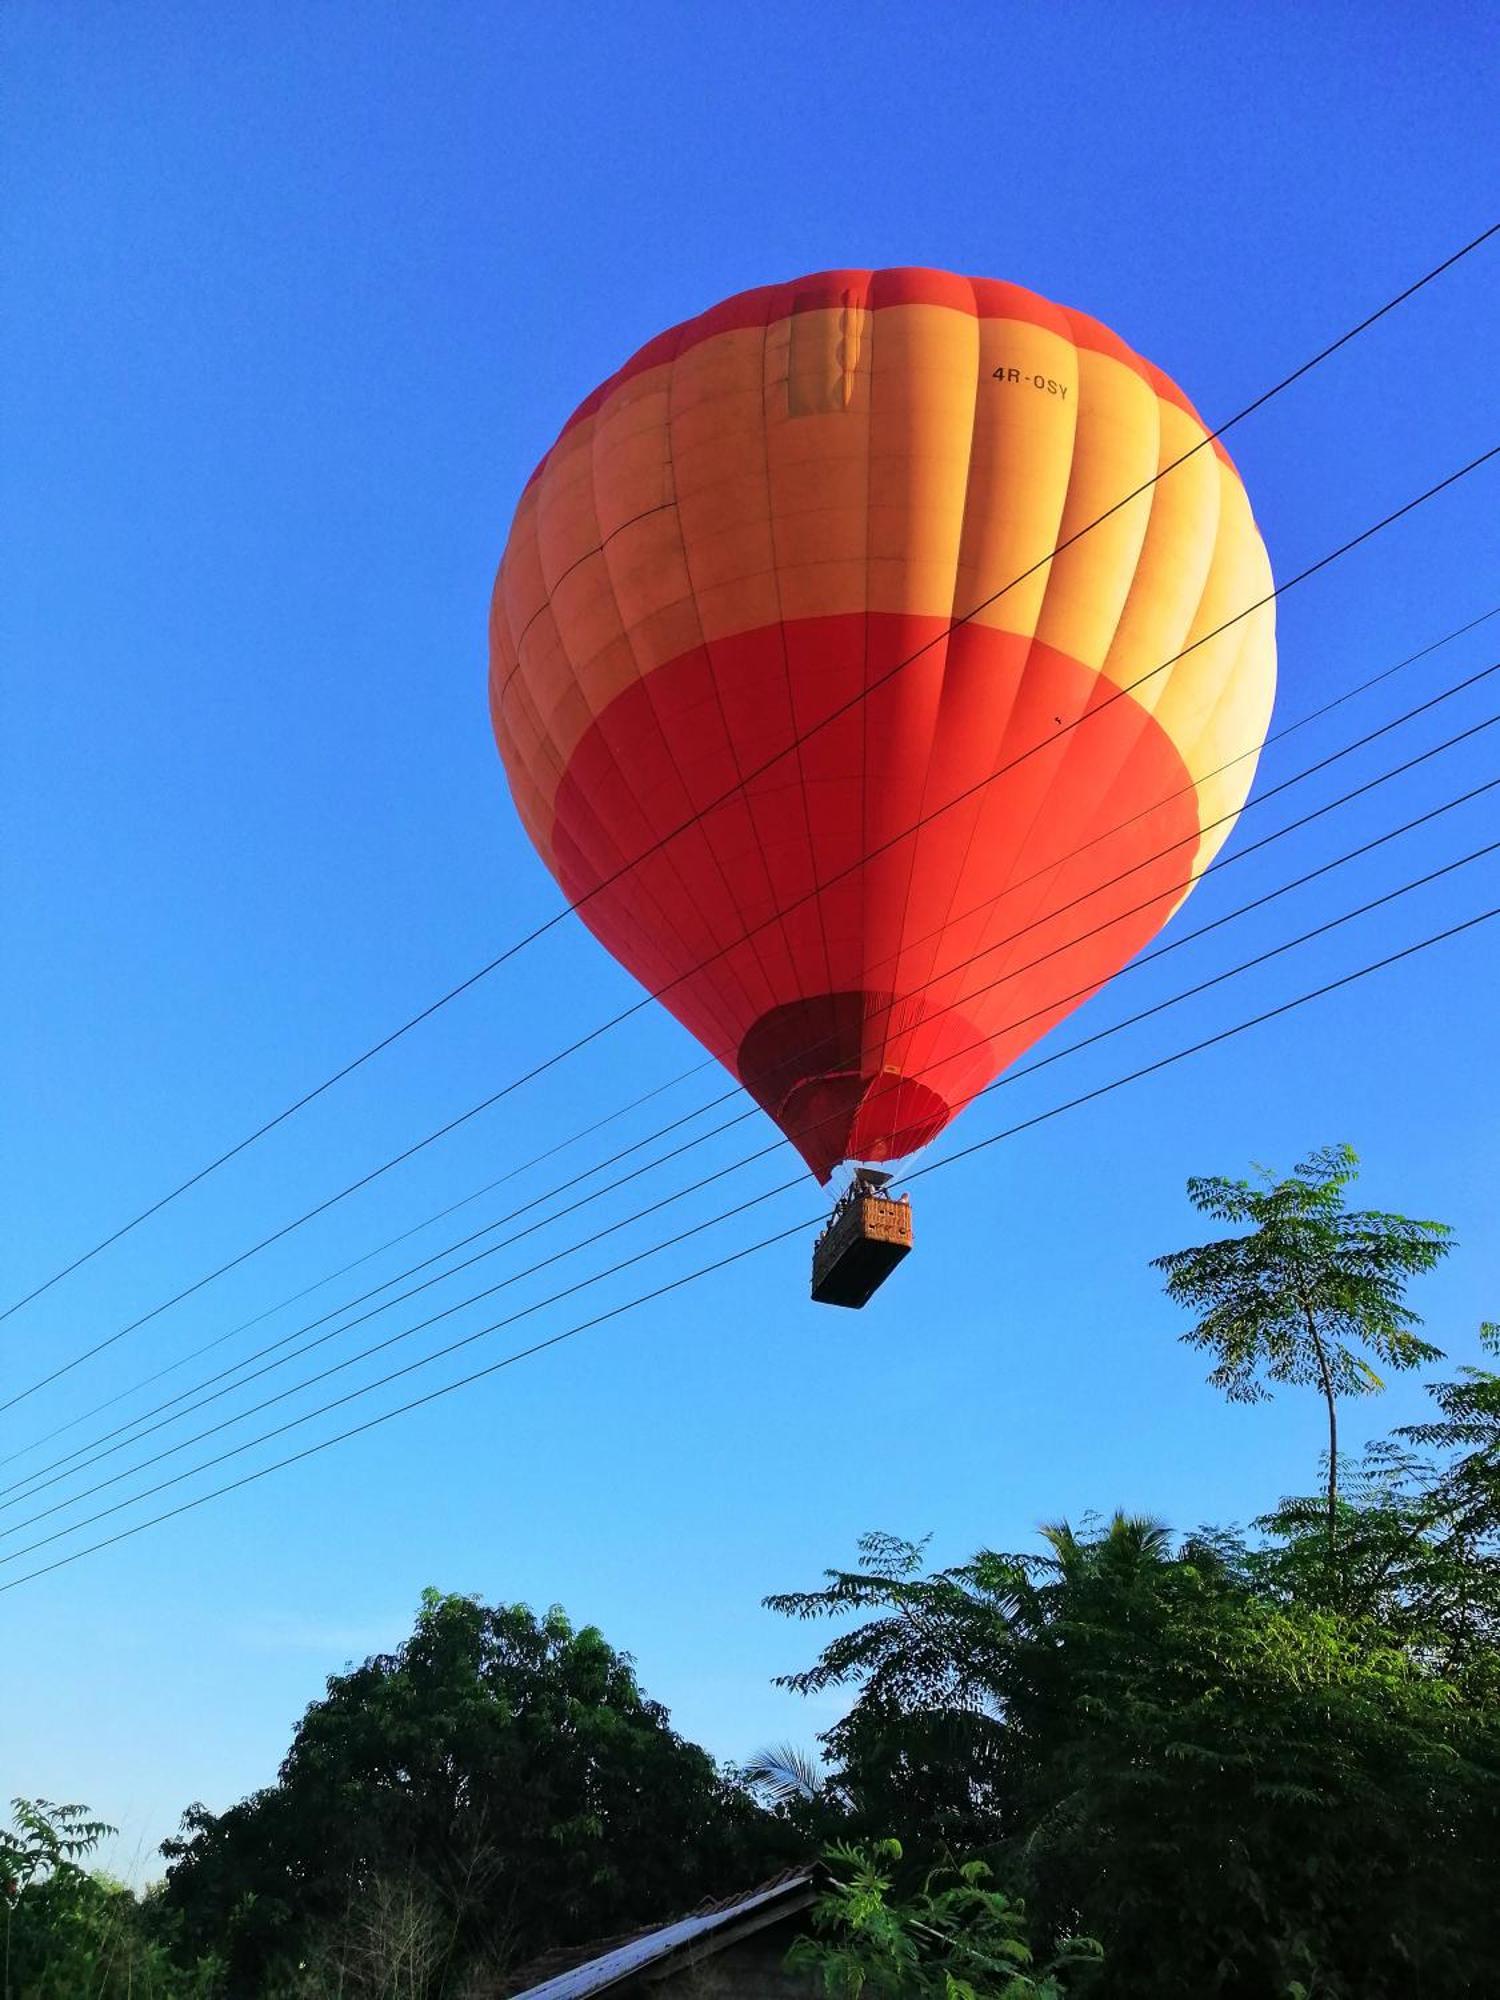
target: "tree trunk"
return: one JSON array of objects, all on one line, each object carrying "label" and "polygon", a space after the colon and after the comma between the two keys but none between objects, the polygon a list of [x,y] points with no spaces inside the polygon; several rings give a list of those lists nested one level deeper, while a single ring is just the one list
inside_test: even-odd
[{"label": "tree trunk", "polygon": [[1331,1555],[1336,1547],[1337,1493],[1337,1457],[1338,1447],[1335,1393],[1322,1341],[1317,1329],[1314,1315],[1308,1309],[1306,1316],[1309,1334],[1313,1347],[1328,1413],[1329,1441],[1329,1463],[1327,1491],[1328,1546]]}]

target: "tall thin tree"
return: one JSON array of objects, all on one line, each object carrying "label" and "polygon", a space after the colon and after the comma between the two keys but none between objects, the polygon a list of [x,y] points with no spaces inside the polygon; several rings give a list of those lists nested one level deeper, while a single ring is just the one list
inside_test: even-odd
[{"label": "tall thin tree", "polygon": [[1327,1521],[1330,1550],[1336,1545],[1338,1496],[1338,1397],[1376,1393],[1385,1386],[1370,1357],[1393,1369],[1411,1369],[1442,1354],[1416,1333],[1420,1320],[1405,1301],[1409,1280],[1432,1269],[1454,1245],[1449,1226],[1385,1211],[1347,1209],[1346,1192],[1360,1171],[1357,1154],[1348,1144],[1319,1148],[1280,1181],[1261,1169],[1261,1185],[1219,1176],[1191,1178],[1186,1186],[1194,1208],[1220,1222],[1249,1226],[1248,1231],[1155,1258],[1173,1301],[1201,1315],[1182,1339],[1219,1357],[1208,1379],[1234,1401],[1268,1398],[1270,1382],[1319,1388],[1326,1404],[1328,1427]]}]

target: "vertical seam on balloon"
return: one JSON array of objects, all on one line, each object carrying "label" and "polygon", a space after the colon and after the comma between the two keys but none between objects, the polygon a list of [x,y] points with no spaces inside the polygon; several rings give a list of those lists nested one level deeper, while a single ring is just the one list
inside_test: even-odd
[{"label": "vertical seam on balloon", "polygon": [[[556,817],[556,798],[566,773],[566,763],[544,718],[523,662],[523,649],[532,630],[545,616],[549,621],[561,647],[561,634],[552,604],[552,591],[586,561],[601,553],[606,542],[662,508],[654,507],[629,518],[567,565],[549,585],[544,579],[545,597],[518,631],[505,593],[500,587],[510,553],[503,559],[495,593],[505,619],[513,664],[497,692],[491,695],[491,711],[499,744],[502,729],[514,739],[509,720],[511,712],[524,704],[552,771],[551,787],[543,787],[530,763],[524,765],[528,779],[548,805],[545,837],[536,832],[531,838],[550,874],[560,880],[552,859],[552,831]],[[536,551],[537,569],[541,571],[540,542],[536,521],[540,505],[534,506],[527,523]],[[538,504],[546,461],[536,483]],[[526,812],[518,799],[517,808],[530,831]],[[506,756],[501,742],[502,761]]]},{"label": "vertical seam on balloon", "polygon": [[[659,859],[667,866],[688,908],[700,911],[704,929],[712,943],[714,964],[725,969],[727,986],[738,980],[731,966],[733,946],[724,950],[715,925],[699,907],[699,900],[693,895],[670,844],[656,849],[651,859]],[[706,986],[679,979],[675,986],[682,1000],[692,1002],[717,1021],[721,1046],[731,1053],[737,1042],[731,1017],[725,1011],[728,994],[715,982]],[[616,592],[608,551],[608,538],[601,538],[601,549],[622,632],[636,665],[639,692],[660,729],[661,717],[655,692],[651,686],[652,665],[644,660],[632,627],[628,626]],[[643,894],[664,915],[664,927],[675,937],[683,953],[682,964],[690,970],[706,955],[693,950],[658,898],[647,891],[639,865],[641,855],[632,861],[622,855],[622,878],[617,886]],[[610,758],[643,823],[649,827],[650,819],[636,788],[601,726],[603,713],[588,702],[595,721],[594,735]],[[596,535],[599,529],[598,446],[600,427],[596,424],[589,455],[589,483]],[[671,379],[681,338],[667,362],[666,404],[670,415]],[[675,482],[672,503],[677,516],[679,538],[684,550],[684,574],[687,568],[680,510],[675,507]],[[709,856],[722,879],[722,871],[711,843],[704,837]],[[692,801],[685,779],[678,773],[684,798],[691,809]],[[665,469],[671,480],[670,455]],[[666,429],[670,453],[670,425]]]},{"label": "vertical seam on balloon", "polygon": [[[550,871],[567,894],[557,853],[557,797],[566,774],[566,764],[558,752],[549,717],[545,715],[533,689],[517,644],[517,669],[521,695],[531,706],[539,742],[543,744],[557,772],[547,858]],[[531,528],[537,566],[545,594],[544,601],[528,620],[524,631],[528,634],[545,613],[557,642],[558,650],[570,671],[570,678],[576,686],[580,678],[556,616],[551,595],[552,585],[546,575],[539,524],[550,461],[538,481],[537,498]],[[593,832],[608,850],[616,846],[607,830],[593,818]],[[584,843],[576,841],[581,850]]]},{"label": "vertical seam on balloon", "polygon": [[[545,842],[540,856],[550,872],[558,880],[555,862],[553,834],[555,829],[557,792],[563,780],[564,766],[550,732],[547,728],[523,667],[521,640],[517,635],[508,593],[498,587],[510,556],[507,549],[497,577],[497,592],[515,660],[515,674],[520,675],[521,694],[531,711],[537,745],[556,770],[548,799],[548,811]],[[534,507],[526,524],[535,546],[538,572],[541,568],[537,513]],[[533,768],[528,764],[527,768],[533,784],[537,783]],[[497,712],[497,720],[503,719],[503,708]]]},{"label": "vertical seam on balloon", "polygon": [[[1052,769],[1048,788],[1056,784],[1075,752],[1078,727],[1089,714],[1103,674],[1101,665],[1094,674],[1081,712],[1070,729],[1061,756]],[[1065,858],[1054,866],[1037,871],[1027,884],[1034,889],[1029,904],[1030,920],[1053,887],[1057,873],[1066,863]],[[1013,849],[1013,867],[1019,865],[1043,818],[1045,799],[1044,793],[1033,811],[1029,824]],[[1142,386],[1151,398],[1151,407],[1156,426],[1156,438],[1152,459],[1159,464],[1161,451],[1160,400],[1150,385],[1142,381]],[[1049,564],[1046,583],[1036,622],[1037,630],[1045,621],[1046,599],[1057,573],[1055,566]],[[1110,643],[1118,632],[1134,581],[1134,569],[1121,599]],[[1072,483],[1072,476],[1078,465],[1078,431],[1075,427],[1074,448],[1070,469],[1069,492],[1065,494],[1063,512],[1065,519]],[[1153,485],[1149,490],[1146,526],[1142,528],[1139,547],[1143,548],[1158,489]],[[1079,370],[1078,427],[1082,426],[1083,404],[1083,372]],[[1024,678],[1037,637],[1034,628],[1023,673]],[[1109,656],[1110,645],[1101,648],[1101,661]],[[1066,308],[1061,308],[1064,317],[1071,327],[1071,317]],[[1132,702],[1131,707],[1139,712],[1140,705]]]},{"label": "vertical seam on balloon", "polygon": [[[1003,761],[1002,753],[1026,684],[1037,640],[1037,632],[1045,612],[1047,594],[1056,570],[1051,556],[1046,561],[1035,613],[1028,631],[1019,635],[1023,648],[1012,689],[1009,709],[997,735],[995,755]],[[1066,330],[1065,335],[1073,351],[1077,387],[1067,449],[1067,469],[1055,521],[1046,538],[1049,548],[1060,540],[1078,450],[1081,421],[1081,388],[1083,371],[1079,359],[1080,352],[1072,325],[1065,311],[1059,308]],[[994,923],[994,907],[1011,893],[1020,847],[1016,847],[1006,881],[990,906],[989,924]],[[994,801],[987,793],[978,797],[970,835],[971,845]]]},{"label": "vertical seam on balloon", "polygon": [[[592,799],[576,786],[572,823],[564,832],[580,858],[602,878],[626,863],[617,838],[601,818]],[[546,578],[539,527],[536,532],[537,565],[548,595],[527,623],[527,634],[545,613],[556,639],[558,650],[568,670],[569,682],[594,719],[597,734],[597,713],[587,688],[587,661],[580,665],[566,639],[551,596],[555,584],[580,566],[577,561],[569,563],[556,580]],[[553,811],[552,872],[568,894],[556,841],[560,820],[558,804],[571,759],[561,758],[550,724],[534,701],[525,673],[521,672],[521,688],[536,711],[540,735],[558,769]],[[537,514],[539,522],[549,467],[544,469],[539,484]],[[605,740],[602,746],[623,782],[623,772],[610,744]],[[597,534],[597,500],[591,491],[590,508]],[[588,553],[602,555],[602,545],[595,544]],[[663,912],[664,927],[669,933],[674,927]],[[613,867],[600,857],[614,855]],[[619,605],[613,606],[619,619]]]},{"label": "vertical seam on balloon", "polygon": [[[669,511],[675,503],[667,501],[642,510],[619,523],[598,541],[586,549],[561,571],[549,587],[549,593],[591,558],[602,553],[610,542],[639,522],[661,512]],[[550,606],[550,593],[549,600],[540,605],[516,638],[517,666],[519,666],[519,649],[532,625]],[[505,689],[513,675],[508,677],[500,695],[503,701]]]},{"label": "vertical seam on balloon", "polygon": [[[970,321],[974,343],[974,391],[963,477],[963,491],[953,550],[953,571],[941,654],[940,675],[933,711],[933,726],[915,820],[920,823],[926,816],[933,765],[948,687],[958,609],[957,600],[968,520],[974,460],[980,415],[979,358],[982,348],[977,296],[971,279],[967,279],[973,308]],[[919,823],[912,837],[896,940],[900,955],[891,984],[893,1000],[902,997],[909,987],[913,998],[931,983],[931,977],[912,988],[904,975],[907,930],[925,830]],[[899,1032],[894,1023],[908,1011],[904,1007],[888,1011],[882,1054],[886,1054],[896,1033],[914,1033],[918,1019],[905,1020]],[[942,932],[933,935],[925,968],[930,976],[942,952]],[[905,1078],[897,1083],[894,1121],[899,1127]]]},{"label": "vertical seam on balloon", "polygon": [[[612,848],[619,857],[618,886],[624,893],[614,907],[630,923],[629,897],[638,897],[658,913],[664,935],[675,939],[685,962],[692,962],[694,954],[667,907],[663,905],[621,849],[619,842],[578,786],[576,790],[578,806],[597,831],[606,848]],[[589,735],[597,742],[618,776],[623,791],[630,797],[642,822],[650,826],[637,792],[606,733],[600,728],[601,715],[590,695],[587,680],[566,641],[561,624],[554,618],[562,651],[571,671],[573,684],[594,720]],[[591,434],[588,457],[588,483],[589,503],[595,536],[599,539],[599,498],[597,482],[597,461],[600,427],[596,423]],[[600,552],[620,630],[639,668],[639,656],[617,595],[606,549],[601,538]],[[645,936],[646,947],[658,958],[665,958],[670,972],[670,960],[664,951]],[[606,898],[599,910],[602,918],[610,913],[611,904]],[[676,862],[664,853],[670,869],[676,875]],[[677,879],[686,896],[686,885]],[[586,914],[583,920],[594,930]],[[538,555],[542,545],[538,536]],[[638,922],[631,927],[640,931]]]},{"label": "vertical seam on balloon", "polygon": [[[859,769],[860,830],[859,853],[865,857],[859,872],[859,934],[858,953],[860,1006],[859,1045],[860,1074],[862,1078],[865,1037],[871,1019],[865,982],[866,959],[871,926],[869,918],[869,860],[870,672],[872,533],[874,486],[873,475],[876,440],[876,398],[881,317],[873,305],[874,278],[871,274],[867,294],[871,301],[869,330],[870,366],[869,416],[865,460],[864,576],[861,646],[860,756]],[[851,1109],[842,1158],[858,1158],[851,1148],[866,1093],[862,1090]]]},{"label": "vertical seam on balloon", "polygon": [[[1154,722],[1144,705],[1131,698],[1114,726],[1118,728],[1122,720],[1134,723],[1134,733],[1102,793],[1095,802],[1087,820],[1075,830],[1082,840],[1098,822],[1111,793],[1120,785]],[[1121,599],[1114,628],[1107,644],[1103,647],[1085,707],[1086,715],[1106,677],[1104,665],[1111,653],[1138,583],[1140,559],[1146,548],[1161,486],[1150,486],[1146,523],[1142,530],[1134,567]],[[1072,864],[1073,854],[1066,854],[1038,875],[1038,897],[1051,898]],[[1053,785],[1061,785],[1067,774],[1089,755],[1085,743],[1083,760],[1078,757],[1078,730],[1072,732],[1053,776]],[[1159,469],[1164,449],[1161,417],[1162,399],[1152,390],[1152,409],[1155,421],[1155,461]],[[1018,863],[1044,817],[1045,803],[1041,801],[1017,850]]]},{"label": "vertical seam on balloon", "polygon": [[[1184,885],[1163,922],[1169,921],[1197,883],[1197,858],[1202,846],[1204,816],[1192,756],[1236,683],[1241,663],[1253,632],[1254,617],[1244,619],[1236,629],[1231,656],[1201,726],[1191,747],[1172,741],[1193,788],[1192,804],[1197,836],[1189,856]],[[1187,643],[1201,615],[1217,561],[1235,531],[1224,507],[1224,481],[1238,476],[1229,472],[1215,459],[1217,512],[1214,547],[1198,598],[1186,626],[1183,643]],[[1175,658],[1165,675],[1153,710],[1159,710],[1167,697],[1176,674],[1188,663]],[[1258,763],[1258,756],[1250,762],[1246,785],[1247,795]]]},{"label": "vertical seam on balloon", "polygon": [[[1161,927],[1168,923],[1194,885],[1193,869],[1202,837],[1202,808],[1191,764],[1183,746],[1158,718],[1176,671],[1186,662],[1176,659],[1158,685],[1158,692],[1150,708],[1132,698],[1132,704],[1160,730],[1173,751],[1191,789],[1190,797],[1196,835],[1186,866],[1187,880],[1162,918]],[[1187,645],[1201,610],[1225,534],[1223,495],[1224,469],[1220,460],[1213,458],[1215,513],[1213,527],[1213,539],[1198,594],[1180,629],[1151,650],[1168,649],[1174,657]],[[1208,718],[1217,712],[1233,685],[1246,634],[1242,627],[1235,638],[1233,660],[1212,702]],[[1169,468],[1187,464],[1166,441],[1163,428],[1163,442],[1158,454],[1159,458],[1171,453]],[[1110,792],[1120,784],[1129,768],[1131,759],[1124,761]],[[1162,479],[1151,488],[1153,508],[1166,481]],[[1157,403],[1159,419],[1164,406],[1171,407],[1158,391]],[[1135,750],[1147,737],[1145,726],[1137,735]],[[1201,434],[1204,428],[1199,418],[1191,417]],[[1148,517],[1148,537],[1151,523]]]},{"label": "vertical seam on balloon", "polygon": [[[1238,475],[1215,460],[1217,511],[1214,549],[1195,605],[1187,623],[1185,645],[1201,617],[1218,561],[1229,550],[1234,529],[1223,501],[1226,478],[1239,485]],[[1195,751],[1237,681],[1241,664],[1254,630],[1254,616],[1245,619],[1235,628],[1232,655],[1191,749]],[[1202,847],[1204,815],[1189,748],[1173,739],[1174,746],[1193,787],[1192,802],[1197,834],[1186,870],[1186,879],[1163,923],[1170,920],[1193,890],[1198,879],[1198,857]],[[1175,675],[1187,662],[1175,659],[1167,671],[1155,706],[1158,710],[1169,693]],[[1258,763],[1258,755],[1251,763],[1246,785],[1247,794]],[[1211,649],[1206,657],[1210,662],[1215,655]],[[1225,832],[1225,839],[1233,830],[1232,824]]]},{"label": "vertical seam on balloon", "polygon": [[[1025,649],[1018,665],[1008,712],[996,735],[996,756],[1001,753],[1026,681],[1054,569],[1049,562],[1030,632],[1018,635]],[[1078,445],[1082,371],[1078,363],[1079,350],[1072,325],[1065,311],[1059,307],[1074,356],[1076,380],[1081,387],[1072,412],[1072,427],[1068,444],[1068,478],[1064,483],[1057,518],[1049,535],[1049,545],[1055,545],[1060,536]],[[994,802],[986,793],[976,797],[961,865],[945,917],[944,928],[951,919],[958,889],[985,816]],[[1025,844],[1023,840],[1015,849],[1005,883],[989,903],[989,914],[979,932],[981,942],[994,921],[994,910],[1011,892],[1015,868]]]},{"label": "vertical seam on balloon", "polygon": [[[1229,697],[1240,686],[1245,656],[1258,644],[1258,620],[1272,611],[1267,606],[1244,619],[1231,666],[1225,673],[1213,703],[1189,750],[1178,751],[1194,787],[1194,806],[1199,832],[1188,871],[1188,881],[1172,913],[1192,891],[1208,864],[1199,865],[1206,827],[1200,786],[1202,782],[1195,774],[1194,764],[1205,740],[1215,729],[1219,715]],[[1254,755],[1243,760],[1248,766],[1239,805],[1234,809],[1235,820],[1223,830],[1215,855],[1233,834],[1235,824],[1252,787],[1258,769],[1260,752],[1258,748]],[[1274,680],[1271,694],[1274,702]]]},{"label": "vertical seam on balloon", "polygon": [[[633,893],[658,915],[664,936],[674,938],[685,957],[692,952],[664,904],[638,879],[630,880],[628,859],[616,835],[598,811],[594,800],[580,785],[573,788],[571,824],[562,829],[560,815],[554,815],[554,851],[559,828],[587,867],[602,879],[616,874],[627,897]],[[560,635],[560,643],[573,675],[573,683],[595,721],[589,734],[599,745],[639,812],[639,802],[610,743],[598,726],[598,716],[570,651]],[[622,917],[638,932],[641,928],[624,897],[612,907],[604,901],[595,906],[605,928]],[[652,957],[670,976],[671,956],[647,937],[645,941]],[[598,938],[601,932],[587,909],[579,911],[583,922]],[[569,894],[559,855],[556,873],[565,893]],[[655,972],[642,983],[654,986],[663,982]],[[599,860],[600,854],[615,856],[613,866]],[[606,941],[606,949],[619,956]]]},{"label": "vertical seam on balloon", "polygon": [[[767,534],[771,549],[771,578],[776,607],[776,620],[786,691],[788,720],[794,748],[793,758],[801,801],[806,848],[807,880],[817,881],[816,857],[806,768],[798,733],[798,719],[788,649],[779,567],[777,563],[770,445],[769,352],[773,297],[768,294],[762,339],[760,372],[762,424],[761,430],[765,476]],[[832,990],[833,974],[825,911],[820,897],[814,895],[813,906],[823,957],[824,988]],[[799,999],[807,999],[801,969],[793,956],[793,971]]]},{"label": "vertical seam on balloon", "polygon": [[[739,790],[700,818],[697,827],[720,879],[726,900],[740,921],[765,990],[766,1005],[774,1005],[777,988],[764,959],[759,936],[773,924],[778,927],[788,959],[792,958],[784,914],[778,907],[768,864],[760,847],[744,779],[739,752],[731,731],[712,645],[705,632],[692,573],[691,552],[678,505],[678,518],[684,567],[701,650],[730,765]],[[770,921],[750,927],[736,905],[729,870],[720,857],[710,830],[716,817],[721,823],[737,804],[744,814],[764,880]],[[677,493],[673,430],[678,359],[675,355],[667,375],[667,409],[664,433],[668,475],[674,499]],[[746,1003],[747,1025],[766,1010],[758,1001],[752,1005],[741,975],[732,974]],[[734,957],[733,951],[724,960],[727,970]]]},{"label": "vertical seam on balloon", "polygon": [[[557,783],[561,781],[560,762],[555,748],[546,730],[528,685],[522,680],[513,704],[514,710],[526,713],[531,733],[537,743],[541,759],[557,769]],[[535,837],[543,860],[555,874],[552,863],[552,822],[554,814],[548,811],[544,837],[540,827]],[[524,764],[525,782],[544,797],[543,786],[538,782],[537,767],[529,758]],[[555,783],[550,789],[555,799]]]}]

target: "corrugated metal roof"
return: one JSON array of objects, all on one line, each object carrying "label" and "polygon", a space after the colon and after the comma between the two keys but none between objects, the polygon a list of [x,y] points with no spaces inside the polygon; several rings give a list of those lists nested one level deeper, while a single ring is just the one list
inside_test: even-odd
[{"label": "corrugated metal roof", "polygon": [[651,1930],[515,1996],[515,2000],[575,2000],[604,1990],[680,1950],[741,1922],[745,1917],[812,1887],[813,1871],[805,1870],[783,1877],[732,1902]]}]

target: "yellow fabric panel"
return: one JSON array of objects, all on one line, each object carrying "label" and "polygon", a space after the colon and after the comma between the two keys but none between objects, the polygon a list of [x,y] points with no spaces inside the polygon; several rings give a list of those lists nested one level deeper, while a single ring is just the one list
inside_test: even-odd
[{"label": "yellow fabric panel", "polygon": [[[978,395],[964,532],[954,592],[955,615],[978,610],[973,622],[1028,636],[1034,632],[1049,579],[1046,566],[1026,575],[1057,546],[1069,484],[1079,403],[1077,350],[1060,335],[1029,322],[995,318],[979,322]],[[1023,377],[1038,374],[1059,384],[1059,395],[1036,391],[1028,384],[995,379],[994,369],[1015,367]],[[1011,578],[1026,579],[986,604]]]},{"label": "yellow fabric panel", "polygon": [[590,678],[580,671],[585,661],[618,649],[623,632],[596,516],[591,456],[574,453],[557,485],[544,480],[536,518],[539,555],[549,589],[549,609],[532,625],[523,654],[523,673],[557,754],[559,769],[566,763],[563,744],[578,737],[596,715]]},{"label": "yellow fabric panel", "polygon": [[1112,357],[1082,348],[1077,351],[1079,408],[1070,482],[1058,539],[1065,541],[1099,520],[1082,539],[1062,551],[1051,564],[1043,606],[1033,636],[1088,665],[1103,669],[1133,584],[1151,510],[1149,491],[1100,521],[1117,502],[1153,476],[1159,465],[1160,407],[1158,398],[1137,373]]},{"label": "yellow fabric panel", "polygon": [[674,496],[666,434],[670,411],[671,376],[665,371],[656,371],[628,384],[595,415],[589,459],[594,508],[601,537],[607,540],[627,524],[670,503]]},{"label": "yellow fabric panel", "polygon": [[883,309],[869,347],[872,358],[866,527],[869,573],[867,609],[950,617],[967,500],[970,452],[978,391],[979,324],[973,315],[933,305],[906,305]]},{"label": "yellow fabric panel", "polygon": [[[592,462],[603,567],[619,632],[627,643],[578,649],[577,670],[592,715],[602,714],[615,694],[663,661],[701,642],[702,633],[687,556],[681,513],[674,501],[669,443],[674,369],[664,364],[630,380],[595,414]],[[573,745],[561,748],[564,764]]]},{"label": "yellow fabric panel", "polygon": [[[1252,735],[1270,700],[1273,620],[1259,621],[1253,647],[1236,628],[1159,675],[1150,670],[1266,589],[1266,559],[1238,478],[1210,449],[1197,454],[1046,565],[1048,550],[1110,508],[1203,436],[1202,426],[1121,361],[1028,320],[981,319],[941,304],[899,304],[868,312],[822,308],[761,327],[732,327],[630,377],[565,432],[520,504],[493,607],[502,743],[532,836],[543,846],[551,797],[578,739],[632,679],[693,646],[777,622],[870,609],[976,622],[1039,639],[1098,669],[1159,717],[1197,775],[1223,759],[1230,728]],[[1243,774],[1204,782],[1203,812],[1213,818],[1254,770],[1248,758]],[[1043,568],[981,612],[977,605],[1039,561]]]},{"label": "yellow fabric panel", "polygon": [[[1223,758],[1204,751],[1210,727],[1226,688],[1233,684],[1250,620],[1240,616],[1271,587],[1267,560],[1239,480],[1220,466],[1221,526],[1210,571],[1194,617],[1183,642],[1184,656],[1155,678],[1165,684],[1154,709],[1156,721],[1166,730],[1193,776]],[[1242,781],[1248,787],[1249,771]]]},{"label": "yellow fabric panel", "polygon": [[1158,405],[1161,424],[1158,472],[1171,466],[1150,490],[1148,524],[1128,597],[1104,663],[1104,674],[1119,687],[1137,683],[1133,697],[1150,713],[1156,712],[1166,691],[1171,670],[1140,680],[1158,663],[1171,659],[1185,644],[1213,562],[1221,528],[1221,463],[1209,447],[1183,457],[1206,436],[1201,426],[1180,409],[1163,401]]},{"label": "yellow fabric panel", "polygon": [[[620,627],[633,637],[643,626],[682,605],[691,609],[691,585],[680,520],[675,509],[649,513],[620,527],[604,545],[603,559]],[[643,672],[669,655],[646,654],[641,661]],[[590,688],[591,706],[602,707],[601,692]],[[579,666],[586,671],[594,655],[585,651]]]},{"label": "yellow fabric panel", "polygon": [[575,561],[598,543],[593,493],[592,425],[586,425],[560,439],[556,463],[549,459],[546,473],[534,486],[535,502],[531,523],[549,592],[558,577],[570,569]]},{"label": "yellow fabric panel", "polygon": [[548,601],[536,539],[535,522],[541,481],[536,481],[525,491],[518,507],[504,561],[498,573],[491,608],[492,636],[506,635],[505,652],[492,655],[492,666],[502,681],[520,668],[520,649],[530,622]]},{"label": "yellow fabric panel", "polygon": [[673,368],[669,444],[676,497],[702,629],[708,639],[774,622],[780,614],[774,572],[764,425],[763,336],[753,332],[748,337],[720,338],[689,350]]},{"label": "yellow fabric panel", "polygon": [[[869,484],[870,390],[871,357],[878,328],[860,343],[846,407],[805,414],[792,415],[790,322],[778,322],[769,329],[764,346],[765,445],[772,535],[782,616],[788,620],[864,609],[866,585],[866,512]],[[824,341],[837,340],[837,313],[806,315],[820,322]]]},{"label": "yellow fabric panel", "polygon": [[831,413],[850,407],[857,388],[860,358],[871,314],[866,308],[854,304],[846,294],[845,304],[835,310],[820,306],[794,311],[789,320],[787,399],[789,414],[796,416]]},{"label": "yellow fabric panel", "polygon": [[[550,731],[552,713],[571,685],[571,668],[551,605],[545,605],[530,622],[522,652],[522,663],[507,688],[507,704],[519,698],[523,692],[545,727]],[[549,733],[548,740],[559,770],[563,763],[561,747]]]},{"label": "yellow fabric panel", "polygon": [[1263,740],[1273,706],[1275,683],[1275,606],[1265,605],[1243,621],[1246,635],[1236,667],[1226,682],[1221,701],[1190,759],[1190,768],[1203,773],[1197,784],[1200,820],[1206,828],[1195,859],[1194,879],[1208,867],[1234,828],[1232,818],[1244,804],[1256,767],[1255,747]]}]

